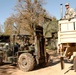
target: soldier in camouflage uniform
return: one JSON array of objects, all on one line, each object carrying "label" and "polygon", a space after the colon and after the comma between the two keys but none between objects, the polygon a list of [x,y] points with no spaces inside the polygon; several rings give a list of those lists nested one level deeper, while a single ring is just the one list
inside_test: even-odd
[{"label": "soldier in camouflage uniform", "polygon": [[69,3],[66,3],[65,5],[66,9],[65,16],[64,18],[70,20],[73,18],[75,18],[76,14],[76,13],[72,7],[71,9]]}]

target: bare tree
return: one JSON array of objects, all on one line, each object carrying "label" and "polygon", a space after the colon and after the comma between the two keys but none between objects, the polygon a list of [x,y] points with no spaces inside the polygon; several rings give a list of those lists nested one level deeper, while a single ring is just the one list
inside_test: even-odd
[{"label": "bare tree", "polygon": [[12,17],[9,17],[9,19],[8,17],[4,23],[4,32],[5,30],[4,34],[11,35],[13,34],[13,22],[14,24]]},{"label": "bare tree", "polygon": [[3,34],[3,31],[4,29],[2,24],[0,24],[0,34]]},{"label": "bare tree", "polygon": [[[40,0],[21,0],[21,2],[15,7],[17,12],[17,14],[15,14],[13,18],[14,18],[14,22],[21,28],[28,31],[32,34],[33,33],[33,28],[32,27],[33,27],[33,25],[39,25],[42,26],[44,22],[44,17],[46,14],[45,10],[42,8],[42,6],[41,6],[41,1]],[[20,1],[20,0],[19,0]]]},{"label": "bare tree", "polygon": [[[49,16],[46,12],[45,9],[42,8],[42,4],[44,3],[44,0],[19,0],[19,3],[15,6],[16,14],[15,14],[8,18],[7,19],[5,22],[5,29],[6,27],[5,31],[6,33],[10,33],[10,35],[13,31],[17,31],[16,32],[18,35],[22,29],[23,30],[30,32],[30,34],[33,34],[33,27],[34,25],[38,25],[43,26],[46,21],[47,21],[46,18],[46,17],[50,19],[52,18],[52,20],[55,20],[57,18],[53,17],[54,18],[50,17]],[[15,23],[16,26],[14,26]]]}]

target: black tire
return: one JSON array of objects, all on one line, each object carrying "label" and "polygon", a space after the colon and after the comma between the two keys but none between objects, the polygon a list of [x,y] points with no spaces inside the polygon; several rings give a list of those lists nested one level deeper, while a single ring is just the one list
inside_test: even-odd
[{"label": "black tire", "polygon": [[76,55],[74,58],[73,65],[74,63],[74,69],[76,73]]},{"label": "black tire", "polygon": [[46,61],[47,64],[49,61],[49,57],[50,57],[48,53],[46,52],[47,63]]},{"label": "black tire", "polygon": [[3,58],[1,57],[0,57],[0,64],[1,66],[3,62]]},{"label": "black tire", "polygon": [[20,55],[18,59],[18,65],[21,70],[25,72],[33,70],[33,69],[35,65],[34,57],[29,53],[24,53]]},{"label": "black tire", "polygon": [[49,66],[50,62],[50,56],[46,51],[46,61],[45,66]]}]

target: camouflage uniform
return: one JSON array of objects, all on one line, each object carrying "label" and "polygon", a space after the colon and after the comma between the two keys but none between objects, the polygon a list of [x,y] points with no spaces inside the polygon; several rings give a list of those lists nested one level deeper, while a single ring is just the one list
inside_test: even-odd
[{"label": "camouflage uniform", "polygon": [[75,18],[76,14],[76,13],[73,8],[68,8],[65,13],[65,19]]}]

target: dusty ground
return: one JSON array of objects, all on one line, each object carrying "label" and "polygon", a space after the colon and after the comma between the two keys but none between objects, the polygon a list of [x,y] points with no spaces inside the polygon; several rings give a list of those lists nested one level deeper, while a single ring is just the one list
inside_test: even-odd
[{"label": "dusty ground", "polygon": [[50,59],[51,59],[50,63],[48,67],[35,70],[28,72],[24,72],[13,66],[5,65],[4,65],[0,67],[0,75],[76,75],[76,71],[75,73],[74,70],[69,70],[69,67],[73,65],[74,64],[69,63],[65,63],[65,68],[62,70],[61,71],[60,65],[60,61],[59,56],[54,53],[56,52],[49,52],[50,56],[51,56]]}]

